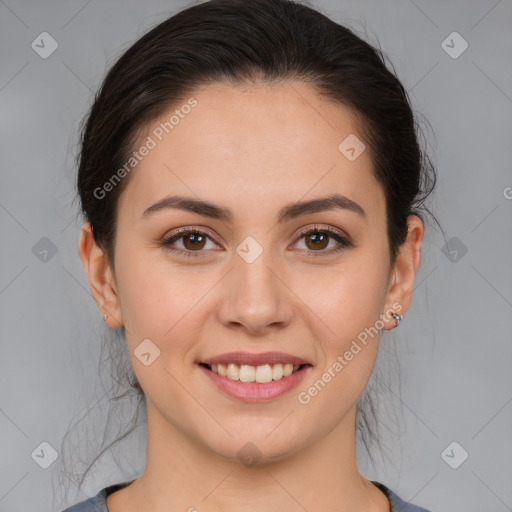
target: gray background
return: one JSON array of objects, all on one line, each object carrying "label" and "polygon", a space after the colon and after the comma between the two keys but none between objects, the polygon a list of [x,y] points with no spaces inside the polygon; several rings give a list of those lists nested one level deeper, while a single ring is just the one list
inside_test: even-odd
[{"label": "gray background", "polygon": [[[399,328],[380,339],[384,351],[393,346],[400,360],[402,385],[385,400],[395,398],[404,432],[393,449],[393,465],[372,467],[360,461],[362,473],[386,484],[404,498],[437,512],[512,511],[512,241],[511,232],[512,188],[512,1],[506,0],[455,1],[397,0],[348,1],[314,0],[325,14],[380,43],[409,93],[415,109],[428,118],[436,137],[429,137],[439,174],[437,193],[429,204],[446,231],[446,240],[428,224],[412,305]],[[81,225],[74,202],[75,158],[78,126],[108,66],[143,32],[189,3],[174,1],[44,1],[0,0],[0,103],[2,108],[0,147],[1,178],[0,199],[1,260],[0,273],[0,427],[1,431],[0,512],[52,511],[52,473],[57,463],[44,470],[31,455],[45,441],[59,453],[61,441],[78,406],[85,401],[97,377],[100,340],[105,331],[76,249]],[[106,485],[124,480],[126,475],[104,459],[79,493],[68,498],[68,504],[85,499]],[[45,30],[58,42],[58,49],[44,60],[30,45]],[[465,52],[453,59],[441,44],[455,30],[470,44]],[[463,448],[470,455],[456,470],[446,463],[460,461]],[[448,40],[452,53],[461,49],[461,40]],[[447,460],[444,450],[454,441],[458,443]],[[144,436],[132,438],[132,452],[141,443]],[[55,254],[41,252],[54,245]],[[142,472],[141,459],[133,467]]]}]

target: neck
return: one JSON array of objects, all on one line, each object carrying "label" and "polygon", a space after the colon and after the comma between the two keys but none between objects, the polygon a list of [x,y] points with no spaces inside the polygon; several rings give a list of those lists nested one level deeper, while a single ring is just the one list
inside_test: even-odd
[{"label": "neck", "polygon": [[295,512],[302,509],[308,512],[335,510],[342,512],[389,512],[390,508],[387,497],[375,486],[361,476],[357,467],[355,447],[355,406],[341,423],[325,437],[280,460],[266,461],[250,466],[222,457],[178,430],[170,429],[168,423],[148,404],[148,452],[145,472],[126,489],[123,501],[113,495],[106,501],[111,512],[122,509],[127,511],[134,510],[168,511],[172,503],[172,509],[193,512],[240,512],[241,507],[246,512]]}]

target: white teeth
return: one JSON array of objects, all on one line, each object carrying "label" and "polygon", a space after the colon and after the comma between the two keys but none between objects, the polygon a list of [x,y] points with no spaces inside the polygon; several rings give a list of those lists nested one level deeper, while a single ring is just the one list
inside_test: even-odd
[{"label": "white teeth", "polygon": [[244,365],[239,366],[233,363],[228,364],[215,364],[209,365],[212,371],[232,380],[239,380],[243,382],[250,382],[265,383],[281,379],[290,375],[295,371],[300,368],[300,365],[294,365],[290,363],[284,364],[276,364],[272,365],[268,364],[258,366]]},{"label": "white teeth", "polygon": [[272,369],[270,365],[266,364],[267,365],[259,366],[256,368],[255,377],[255,381],[259,383],[262,383],[271,382],[273,379]]},{"label": "white teeth", "polygon": [[242,365],[240,366],[239,375],[239,380],[243,382],[253,382],[255,381],[256,373],[256,368],[253,366],[246,365]]},{"label": "white teeth", "polygon": [[285,364],[284,366],[283,373],[285,377],[291,375],[291,374],[293,371],[293,365],[291,364]]},{"label": "white teeth", "polygon": [[273,366],[272,373],[272,379],[274,380],[278,380],[282,378],[284,374],[283,371],[283,365],[281,364],[277,364]]},{"label": "white teeth", "polygon": [[226,376],[230,379],[235,380],[239,380],[239,367],[235,364],[229,364],[228,363]]}]

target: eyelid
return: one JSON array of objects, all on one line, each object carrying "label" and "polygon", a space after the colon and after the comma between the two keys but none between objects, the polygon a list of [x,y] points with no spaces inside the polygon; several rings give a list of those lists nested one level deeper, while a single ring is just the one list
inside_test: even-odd
[{"label": "eyelid", "polygon": [[[313,257],[325,255],[325,256],[333,254],[347,248],[353,247],[354,244],[349,236],[343,232],[328,226],[323,226],[315,224],[301,229],[292,244],[293,246],[302,239],[305,235],[310,235],[317,232],[322,233],[326,233],[329,237],[334,239],[338,244],[338,246],[329,250],[309,251],[303,250]],[[201,250],[195,251],[179,249],[172,247],[172,243],[186,235],[196,233],[201,235],[205,235],[214,243],[219,246],[221,245],[216,241],[216,237],[212,235],[211,231],[206,226],[187,226],[178,228],[162,238],[161,245],[165,248],[173,252],[188,256],[200,256],[207,251]]]},{"label": "eyelid", "polygon": [[325,234],[330,238],[335,240],[337,242],[337,246],[328,250],[321,250],[317,251],[307,250],[301,250],[308,257],[328,257],[340,253],[341,251],[355,247],[355,245],[350,236],[344,232],[330,226],[320,226],[317,224],[301,229],[293,245],[297,244],[304,236],[311,235],[316,233]]},{"label": "eyelid", "polygon": [[177,228],[164,236],[163,239],[166,240],[176,237],[182,234],[196,233],[208,235],[214,242],[216,238],[212,233],[209,228],[199,225],[196,226],[188,226]]},{"label": "eyelid", "polygon": [[302,236],[316,232],[316,231],[321,232],[326,232],[330,235],[336,235],[345,239],[349,242],[351,238],[346,234],[341,231],[334,229],[330,226],[325,226],[314,224],[313,226],[305,227],[307,228],[302,228],[299,232],[295,242],[299,240]]},{"label": "eyelid", "polygon": [[204,235],[214,243],[215,245],[220,246],[220,245],[209,229],[203,226],[188,226],[174,229],[168,234],[164,235],[160,241],[160,245],[168,250],[175,253],[184,254],[188,256],[198,256],[206,251],[202,250],[198,251],[188,251],[181,249],[172,247],[172,243],[174,243],[178,240],[189,234],[195,234]]}]

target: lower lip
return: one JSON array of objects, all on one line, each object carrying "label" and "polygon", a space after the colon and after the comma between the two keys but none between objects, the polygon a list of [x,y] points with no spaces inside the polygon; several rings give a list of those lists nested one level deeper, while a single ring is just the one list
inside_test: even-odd
[{"label": "lower lip", "polygon": [[201,365],[199,367],[213,382],[221,391],[234,398],[248,402],[262,402],[271,400],[282,395],[296,387],[303,379],[311,367],[307,365],[289,375],[278,380],[265,383],[259,383],[255,382],[245,383],[238,380],[234,380],[224,377]]}]

